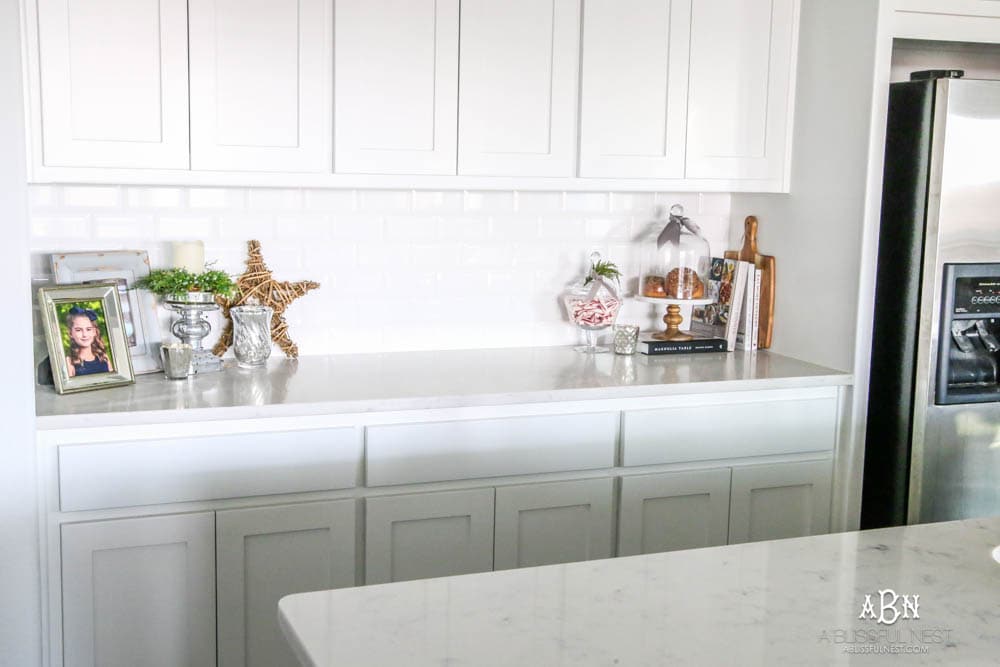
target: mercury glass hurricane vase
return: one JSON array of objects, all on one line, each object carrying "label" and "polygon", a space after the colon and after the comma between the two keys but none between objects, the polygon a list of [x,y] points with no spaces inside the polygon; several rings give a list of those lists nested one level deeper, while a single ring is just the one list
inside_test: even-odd
[{"label": "mercury glass hurricane vase", "polygon": [[271,352],[271,345],[270,324],[273,313],[273,309],[267,306],[259,305],[234,306],[229,310],[233,321],[233,348],[238,365],[243,368],[255,368],[264,366]]}]

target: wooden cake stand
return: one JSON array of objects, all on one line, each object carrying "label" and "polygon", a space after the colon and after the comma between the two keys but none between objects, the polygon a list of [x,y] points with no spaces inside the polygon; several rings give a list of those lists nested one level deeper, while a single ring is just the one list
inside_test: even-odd
[{"label": "wooden cake stand", "polygon": [[653,339],[671,341],[691,341],[694,336],[679,329],[683,319],[680,310],[680,305],[707,305],[713,303],[714,299],[678,299],[637,296],[638,301],[667,306],[667,311],[663,318],[667,328],[663,331],[652,335]]}]

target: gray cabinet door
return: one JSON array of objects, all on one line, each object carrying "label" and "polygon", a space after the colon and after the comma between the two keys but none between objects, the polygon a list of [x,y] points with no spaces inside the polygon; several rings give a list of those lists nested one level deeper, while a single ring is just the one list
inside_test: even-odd
[{"label": "gray cabinet door", "polygon": [[494,569],[499,570],[611,557],[613,553],[612,542],[612,514],[613,478],[596,479],[499,487],[496,491]]},{"label": "gray cabinet door", "polygon": [[366,583],[371,584],[490,571],[493,567],[494,488],[412,494],[369,498],[366,502]]},{"label": "gray cabinet door", "polygon": [[216,664],[214,515],[210,512],[62,525],[63,667],[136,667],[208,667]]},{"label": "gray cabinet door", "polygon": [[618,556],[624,556],[723,545],[727,543],[730,505],[730,468],[709,470],[632,476],[622,478],[618,551]]},{"label": "gray cabinet door", "polygon": [[733,468],[729,538],[729,543],[738,543],[822,534],[829,532],[831,495],[832,461],[824,460],[740,467]]},{"label": "gray cabinet door", "polygon": [[277,607],[280,598],[289,594],[351,586],[355,585],[356,560],[355,556],[356,502],[352,499],[221,511],[217,513],[218,592],[218,634],[220,667],[298,667],[299,663],[284,639],[278,624]]}]

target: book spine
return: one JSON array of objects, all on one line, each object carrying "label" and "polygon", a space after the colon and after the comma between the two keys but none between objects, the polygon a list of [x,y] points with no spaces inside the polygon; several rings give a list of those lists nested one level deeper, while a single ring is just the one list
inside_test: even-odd
[{"label": "book spine", "polygon": [[760,306],[762,283],[762,269],[755,269],[754,274],[753,299],[753,315],[751,332],[752,336],[752,350],[758,350],[760,319]]},{"label": "book spine", "polygon": [[739,327],[742,305],[745,298],[745,292],[747,281],[747,273],[748,263],[740,261],[736,265],[736,273],[734,277],[730,306],[725,334],[728,345],[728,350],[735,350],[737,332]]},{"label": "book spine", "polygon": [[754,292],[753,287],[756,270],[751,263],[747,263],[747,284],[744,290],[745,297],[742,303],[742,314],[737,335],[736,344],[736,349],[741,350],[753,350],[753,330]]},{"label": "book spine", "polygon": [[720,339],[713,339],[711,340],[700,340],[685,342],[670,341],[647,343],[643,344],[641,350],[642,354],[651,355],[676,354],[699,352],[725,352],[727,349],[727,341]]}]

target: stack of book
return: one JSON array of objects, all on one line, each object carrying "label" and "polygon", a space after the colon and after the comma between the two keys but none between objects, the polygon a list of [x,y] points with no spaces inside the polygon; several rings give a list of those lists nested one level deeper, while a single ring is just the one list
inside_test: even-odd
[{"label": "stack of book", "polygon": [[712,258],[706,298],[712,298],[714,303],[694,307],[690,322],[690,332],[695,338],[690,341],[659,341],[646,336],[640,341],[639,350],[644,354],[653,355],[702,352],[717,352],[757,349],[760,308],[761,272],[752,263],[733,259]]}]

